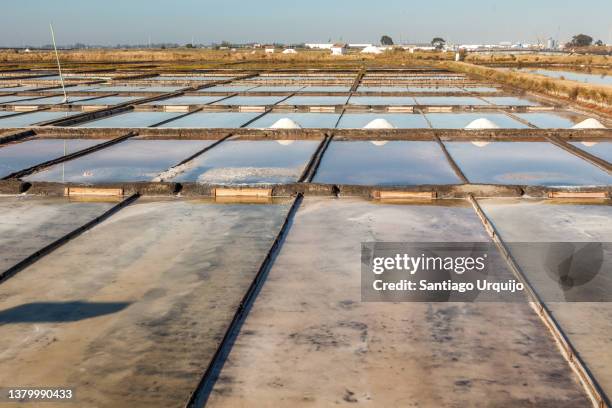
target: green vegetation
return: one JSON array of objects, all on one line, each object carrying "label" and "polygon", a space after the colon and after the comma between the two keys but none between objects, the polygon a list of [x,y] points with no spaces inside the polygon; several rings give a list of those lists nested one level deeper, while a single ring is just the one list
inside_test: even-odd
[{"label": "green vegetation", "polygon": [[573,37],[571,42],[569,44],[570,46],[579,47],[585,47],[590,46],[593,42],[593,38],[590,36],[583,34],[578,34]]},{"label": "green vegetation", "polygon": [[443,38],[439,37],[436,37],[432,39],[431,44],[433,46],[437,48],[435,49],[442,49],[446,43],[446,42]]},{"label": "green vegetation", "polygon": [[383,35],[381,38],[380,43],[385,46],[395,45],[391,37],[387,35]]}]

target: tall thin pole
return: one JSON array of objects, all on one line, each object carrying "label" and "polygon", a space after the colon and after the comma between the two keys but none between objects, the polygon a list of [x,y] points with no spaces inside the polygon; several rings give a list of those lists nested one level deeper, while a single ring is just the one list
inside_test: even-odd
[{"label": "tall thin pole", "polygon": [[52,38],[58,68],[60,79],[61,84],[64,96],[63,103],[69,102],[68,101],[67,93],[66,93],[64,81],[61,69],[61,66],[57,49],[56,44],[54,32],[52,24],[50,22],[50,27]]},{"label": "tall thin pole", "polygon": [[[62,166],[62,183],[66,182],[65,181],[65,164],[63,161]],[[67,154],[67,148],[66,144],[67,142],[65,138],[64,140],[64,156],[68,155]]]}]

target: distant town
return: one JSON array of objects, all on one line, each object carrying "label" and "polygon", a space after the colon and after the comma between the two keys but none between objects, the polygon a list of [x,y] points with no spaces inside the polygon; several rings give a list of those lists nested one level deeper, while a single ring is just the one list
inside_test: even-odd
[{"label": "distant town", "polygon": [[[328,50],[333,54],[343,54],[349,50],[359,51],[374,54],[395,49],[402,49],[410,52],[421,51],[455,51],[464,50],[472,52],[512,51],[517,52],[574,52],[586,49],[595,53],[608,54],[612,53],[612,43],[608,44],[585,34],[577,34],[571,39],[564,41],[560,41],[552,37],[531,42],[520,42],[504,41],[497,43],[453,43],[437,36],[427,43],[413,43],[405,42],[395,43],[392,37],[384,34],[378,43],[355,43],[339,41],[330,41],[322,43],[307,43],[287,44],[278,42],[269,44],[252,42],[244,43],[233,43],[225,40],[219,43],[197,43],[193,40],[185,44],[173,43],[154,43],[150,41],[144,44],[93,45],[80,43],[69,45],[58,45],[58,48],[66,50],[75,49],[159,49],[192,48],[227,50],[252,49],[261,49],[269,53],[280,52],[293,53],[299,50]],[[50,43],[40,46],[27,45],[11,47],[0,47],[4,49],[14,49],[18,51],[48,50],[54,48]]]}]

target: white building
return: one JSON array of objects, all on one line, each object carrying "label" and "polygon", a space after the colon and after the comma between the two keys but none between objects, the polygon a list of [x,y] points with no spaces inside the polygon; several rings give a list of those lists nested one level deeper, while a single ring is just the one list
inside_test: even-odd
[{"label": "white building", "polygon": [[273,47],[266,47],[265,49],[265,53],[270,54],[276,53],[275,52],[275,48]]},{"label": "white building", "polygon": [[314,49],[326,49],[331,50],[334,45],[333,43],[318,43],[320,44],[312,43],[308,43],[310,44],[305,44],[306,49],[307,48]]},{"label": "white building", "polygon": [[332,55],[344,55],[346,50],[346,44],[335,44],[331,47],[331,51]]}]

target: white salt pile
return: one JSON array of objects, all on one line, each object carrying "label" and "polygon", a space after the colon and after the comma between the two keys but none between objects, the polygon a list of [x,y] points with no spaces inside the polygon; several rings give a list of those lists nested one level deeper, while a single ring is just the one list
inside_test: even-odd
[{"label": "white salt pile", "polygon": [[[386,119],[378,118],[370,122],[365,126],[364,125],[364,129],[394,129],[395,127],[389,122]],[[371,141],[371,143],[377,146],[383,146],[389,142],[387,141]]]},{"label": "white salt pile", "polygon": [[485,118],[480,118],[473,121],[466,126],[465,129],[469,130],[482,129],[499,129],[500,127],[496,124],[490,120]]},{"label": "white salt pile", "polygon": [[602,123],[597,120],[592,118],[589,118],[573,126],[572,129],[605,129],[605,127]]},{"label": "white salt pile", "polygon": [[370,122],[365,126],[364,125],[364,129],[394,129],[395,127],[389,122],[386,119],[378,118]]},{"label": "white salt pile", "polygon": [[472,141],[471,143],[476,146],[479,147],[483,147],[487,146],[490,142],[482,141]]},{"label": "white salt pile", "polygon": [[272,129],[301,129],[301,126],[290,118],[282,118],[277,121],[268,128]]},{"label": "white salt pile", "polygon": [[297,51],[294,49],[287,49],[283,51],[283,54],[297,54]]},{"label": "white salt pile", "polygon": [[361,51],[362,53],[377,54],[381,54],[382,52],[382,51],[379,47],[373,46],[367,46]]},{"label": "white salt pile", "polygon": [[383,146],[387,144],[389,142],[387,141],[372,141],[370,142],[376,146]]}]

